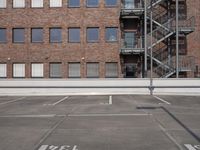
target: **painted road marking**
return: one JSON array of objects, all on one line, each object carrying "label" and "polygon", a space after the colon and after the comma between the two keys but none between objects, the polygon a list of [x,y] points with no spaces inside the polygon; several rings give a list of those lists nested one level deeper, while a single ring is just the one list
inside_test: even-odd
[{"label": "painted road marking", "polygon": [[70,114],[67,116],[74,117],[106,117],[109,116],[107,117],[114,116],[148,116],[153,114]]},{"label": "painted road marking", "polygon": [[194,145],[188,144],[184,144],[185,147],[189,150],[200,150],[200,145]]},{"label": "painted road marking", "polygon": [[68,145],[57,146],[53,145],[43,145],[37,150],[78,150],[77,147],[77,145],[72,146],[72,147]]},{"label": "painted road marking", "polygon": [[2,105],[10,103],[19,101],[24,99],[26,97],[21,97],[19,98],[18,98],[14,100],[9,101],[0,103],[0,105]]},{"label": "painted road marking", "polygon": [[112,96],[113,95],[109,96],[109,105],[112,105]]},{"label": "painted road marking", "polygon": [[46,115],[4,115],[0,116],[0,118],[41,118],[56,117],[64,117],[67,115],[59,115],[53,114],[50,114]]},{"label": "painted road marking", "polygon": [[70,97],[67,96],[63,98],[54,103],[50,104],[44,104],[44,106],[50,106],[48,105],[53,106],[54,106],[64,101]]},{"label": "painted road marking", "polygon": [[154,95],[155,98],[169,105],[170,105],[172,104],[163,99],[159,97],[155,96]]}]

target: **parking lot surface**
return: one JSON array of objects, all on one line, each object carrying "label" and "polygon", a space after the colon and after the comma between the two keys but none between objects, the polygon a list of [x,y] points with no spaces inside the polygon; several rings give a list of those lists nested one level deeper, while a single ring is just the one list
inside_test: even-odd
[{"label": "parking lot surface", "polygon": [[97,96],[93,95],[83,96],[0,96],[0,150],[200,150],[200,97],[196,96],[160,96],[138,95],[114,95]]}]

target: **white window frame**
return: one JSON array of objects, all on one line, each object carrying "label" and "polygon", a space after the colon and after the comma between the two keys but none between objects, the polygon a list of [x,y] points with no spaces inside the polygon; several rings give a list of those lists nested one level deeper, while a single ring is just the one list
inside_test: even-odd
[{"label": "white window frame", "polygon": [[7,76],[7,64],[3,63],[0,63],[0,78],[6,78]]},{"label": "white window frame", "polygon": [[31,0],[31,7],[34,8],[43,8],[44,7],[44,3],[43,0]]},{"label": "white window frame", "polygon": [[[52,7],[62,7],[62,0],[49,0],[49,6]],[[55,2],[56,1],[58,2]]]},{"label": "white window frame", "polygon": [[31,66],[31,77],[34,78],[40,78],[44,77],[44,64],[42,63],[32,63]]},{"label": "white window frame", "polygon": [[25,8],[25,0],[13,0],[13,8]]},{"label": "white window frame", "polygon": [[24,78],[25,76],[25,64],[23,63],[14,63],[13,66],[13,77],[16,78]]},{"label": "white window frame", "polygon": [[7,0],[0,0],[0,8],[6,8],[7,6]]}]

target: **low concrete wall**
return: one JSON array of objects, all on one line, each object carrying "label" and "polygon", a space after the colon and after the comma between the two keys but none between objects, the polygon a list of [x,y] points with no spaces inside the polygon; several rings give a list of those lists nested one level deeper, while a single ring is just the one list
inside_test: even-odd
[{"label": "low concrete wall", "polygon": [[181,95],[200,95],[200,79],[153,79],[153,87],[150,86],[150,79],[146,78],[147,79],[0,79],[0,95],[86,95],[90,94],[97,95],[105,95],[110,94],[114,95],[121,94],[150,94],[150,89],[153,89],[153,94],[158,95],[162,94]]}]

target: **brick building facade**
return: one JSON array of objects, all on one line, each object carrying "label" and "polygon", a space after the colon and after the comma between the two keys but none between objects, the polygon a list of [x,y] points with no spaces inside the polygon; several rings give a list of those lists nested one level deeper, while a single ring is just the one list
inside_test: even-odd
[{"label": "brick building facade", "polygon": [[[35,77],[42,77],[46,78],[57,77],[65,78],[74,77],[79,77],[83,78],[90,77],[97,77],[101,78],[110,77],[144,77],[143,73],[144,63],[144,57],[142,53],[125,55],[121,53],[122,42],[123,42],[122,22],[120,18],[121,6],[122,5],[120,0],[76,0],[73,2],[69,0],[58,0],[59,2],[54,4],[54,0],[38,0],[34,6],[33,0],[17,0],[0,0],[0,32],[2,41],[0,43],[0,75],[5,78],[22,77],[28,78]],[[196,73],[198,69],[198,63],[200,66],[200,55],[199,22],[199,8],[200,3],[199,0],[191,0],[186,3],[188,16],[195,16],[196,20],[196,30],[187,36],[187,54],[185,55],[195,56],[196,60]],[[134,18],[129,19],[125,19],[125,26],[127,31],[136,31],[138,37],[139,37],[138,26],[141,21],[140,18]],[[38,42],[33,42],[33,29],[41,29],[42,35],[42,41]],[[69,40],[77,37],[70,34],[69,29],[77,29],[80,40],[75,42]],[[131,63],[134,64],[133,74],[128,75],[126,65]],[[57,38],[59,35],[56,30],[51,33],[51,29],[59,29],[61,36],[59,40],[52,42],[50,38]],[[194,71],[187,74],[187,76],[194,77]],[[18,39],[23,38],[20,42],[14,42],[15,38]],[[89,40],[90,36],[96,39],[93,41]],[[110,39],[113,33],[115,39]],[[88,29],[93,29],[90,34]],[[23,33],[25,37],[20,37]],[[109,33],[109,28],[112,33]]]}]

